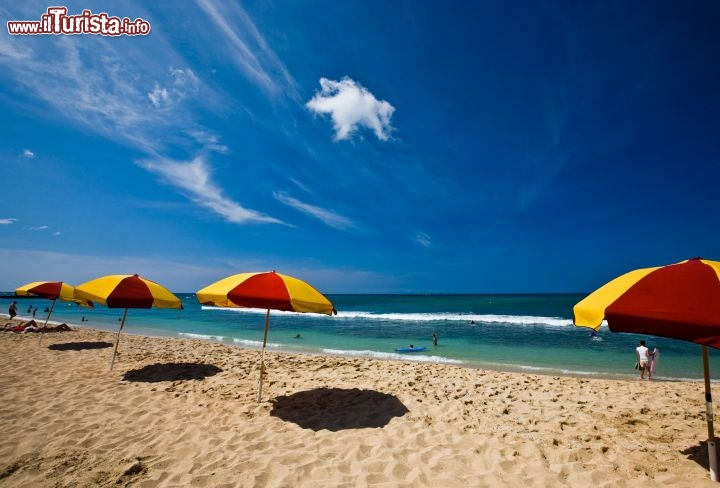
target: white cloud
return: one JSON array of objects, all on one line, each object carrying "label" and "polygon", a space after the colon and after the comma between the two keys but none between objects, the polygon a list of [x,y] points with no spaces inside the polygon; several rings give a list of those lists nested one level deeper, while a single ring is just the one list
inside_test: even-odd
[{"label": "white cloud", "polygon": [[418,232],[413,236],[413,240],[420,245],[425,248],[429,248],[432,247],[432,242],[430,236],[423,232]]},{"label": "white cloud", "polygon": [[35,157],[35,153],[32,151],[28,149],[24,149],[23,152],[23,157],[30,159],[34,159]]},{"label": "white cloud", "polygon": [[18,219],[14,218],[4,218],[0,219],[0,225],[7,225],[12,224],[18,221]]},{"label": "white cloud", "polygon": [[210,170],[203,157],[199,156],[188,162],[179,162],[163,158],[138,161],[140,166],[162,177],[165,181],[181,190],[192,201],[201,206],[209,209],[220,215],[229,222],[242,224],[255,222],[260,223],[270,223],[283,224],[282,221],[253,210],[247,209],[224,195],[223,191],[212,182]]},{"label": "white cloud", "polygon": [[199,90],[199,81],[197,77],[190,68],[180,68],[172,67],[168,70],[170,79],[168,81],[169,89],[158,82],[154,84],[153,88],[147,95],[151,102],[155,108],[164,108],[181,102],[191,95],[195,95]]},{"label": "white cloud", "polygon": [[189,91],[196,91],[199,83],[198,78],[190,68],[184,68],[170,67],[170,74],[173,79],[173,85],[178,92],[183,94]]},{"label": "white cloud", "polygon": [[204,147],[221,154],[226,154],[230,152],[229,148],[221,142],[221,138],[211,131],[204,129],[191,129],[185,132]]},{"label": "white cloud", "polygon": [[33,226],[29,227],[29,230],[34,231],[38,231],[47,230],[49,227],[47,225],[43,225],[41,226]]},{"label": "white cloud", "polygon": [[306,103],[306,107],[318,114],[330,114],[336,132],[335,139],[340,140],[348,139],[353,132],[360,126],[372,129],[380,140],[387,140],[392,129],[390,120],[395,109],[388,101],[380,101],[364,87],[350,78],[345,77],[340,81],[336,81],[325,78],[320,78],[321,91]]},{"label": "white cloud", "polygon": [[351,229],[356,227],[355,223],[351,220],[343,216],[328,210],[302,202],[282,192],[275,192],[274,195],[277,200],[302,212],[318,219],[327,225],[336,229],[345,230]]},{"label": "white cloud", "polygon": [[168,92],[166,88],[162,88],[157,84],[155,84],[152,91],[148,93],[148,97],[155,108],[159,108],[165,106],[168,102],[169,97]]}]

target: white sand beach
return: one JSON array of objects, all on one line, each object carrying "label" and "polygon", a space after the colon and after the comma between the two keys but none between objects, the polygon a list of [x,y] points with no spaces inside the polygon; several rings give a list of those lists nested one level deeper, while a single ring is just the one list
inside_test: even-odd
[{"label": "white sand beach", "polygon": [[291,354],[271,352],[266,357],[268,371],[263,401],[257,404],[259,352],[205,341],[122,335],[114,370],[108,371],[115,334],[87,329],[45,334],[41,346],[36,334],[0,332],[0,391],[0,487],[179,487],[290,487],[423,486],[432,487],[533,486],[588,486],[633,487],[652,482],[662,486],[691,487],[714,486],[707,473],[705,406],[702,383],[621,381],[508,373],[422,363]]}]

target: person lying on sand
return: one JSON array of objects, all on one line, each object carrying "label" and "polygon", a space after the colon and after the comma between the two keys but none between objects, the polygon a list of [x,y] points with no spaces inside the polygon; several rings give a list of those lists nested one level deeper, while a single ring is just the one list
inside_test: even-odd
[{"label": "person lying on sand", "polygon": [[72,330],[67,324],[63,323],[58,325],[45,327],[43,330],[45,332],[53,332],[68,331],[72,331]]},{"label": "person lying on sand", "polygon": [[39,328],[33,319],[31,321],[24,325],[23,333],[34,332],[38,332]]},{"label": "person lying on sand", "polygon": [[33,320],[24,323],[10,322],[5,324],[1,330],[8,332],[23,332],[29,327],[32,329],[29,331],[33,331],[32,327],[35,327],[35,330],[37,330],[37,323]]},{"label": "person lying on sand", "polygon": [[33,320],[31,320],[25,323],[19,324],[13,322],[7,323],[0,328],[0,331],[13,332],[20,332],[24,333],[29,332],[53,332],[70,331],[74,330],[64,323],[53,326],[47,326],[43,328],[39,327],[37,323]]}]

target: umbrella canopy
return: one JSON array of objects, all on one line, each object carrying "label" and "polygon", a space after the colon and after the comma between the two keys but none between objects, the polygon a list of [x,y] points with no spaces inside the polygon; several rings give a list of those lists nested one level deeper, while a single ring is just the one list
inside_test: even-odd
[{"label": "umbrella canopy", "polygon": [[37,296],[52,300],[61,299],[69,301],[75,301],[74,294],[74,287],[64,282],[55,282],[39,281],[26,284],[16,288],[15,293],[18,296]]},{"label": "umbrella canopy", "polygon": [[241,273],[224,278],[200,290],[196,294],[198,301],[204,305],[245,308],[258,308],[267,309],[261,359],[258,401],[261,401],[264,371],[264,361],[269,323],[270,309],[276,310],[305,313],[307,312],[330,315],[337,313],[331,301],[309,284],[297,278],[271,271],[265,272]]},{"label": "umbrella canopy", "polygon": [[229,307],[239,307],[269,309],[284,311],[317,313],[330,315],[335,312],[333,304],[322,294],[307,283],[297,278],[272,271],[272,272],[243,273],[230,276],[222,279],[198,291],[197,298],[202,304]]},{"label": "umbrella canopy", "polygon": [[629,332],[654,335],[689,341],[720,349],[720,263],[697,258],[672,265],[635,270],[616,278],[591,294],[574,307],[576,325],[590,327],[597,329],[605,317],[612,332]]},{"label": "umbrella canopy", "polygon": [[123,328],[129,308],[164,308],[179,309],[183,308],[181,300],[167,289],[161,285],[135,274],[136,275],[109,275],[92,280],[76,287],[74,293],[75,298],[90,300],[105,305],[109,308],[125,308],[117,337],[110,366],[112,370],[121,332]]},{"label": "umbrella canopy", "polygon": [[610,331],[653,335],[694,342],[702,345],[708,428],[708,445],[711,479],[717,480],[717,460],[713,426],[713,417],[707,346],[720,349],[720,262],[696,258],[678,263],[659,267],[639,269],[629,272],[607,283],[574,306],[574,325],[598,329],[606,319]]},{"label": "umbrella canopy", "polygon": [[42,343],[43,334],[54,308],[56,300],[61,299],[59,300],[76,303],[82,306],[94,307],[93,302],[88,300],[75,298],[74,293],[74,287],[64,282],[51,282],[41,281],[26,284],[15,289],[15,295],[29,297],[36,296],[52,300],[52,304],[49,310],[39,338],[39,343]]},{"label": "umbrella canopy", "polygon": [[136,275],[110,275],[94,279],[76,287],[74,297],[90,300],[105,305],[109,308],[165,308],[182,309],[182,301],[167,289],[161,285],[135,274]]}]

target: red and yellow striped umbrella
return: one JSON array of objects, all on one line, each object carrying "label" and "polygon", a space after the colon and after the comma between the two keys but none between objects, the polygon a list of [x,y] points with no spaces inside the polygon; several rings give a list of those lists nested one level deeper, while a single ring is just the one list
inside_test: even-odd
[{"label": "red and yellow striped umbrella", "polygon": [[331,315],[334,311],[334,306],[326,297],[310,285],[299,279],[273,271],[269,272],[243,273],[230,276],[220,280],[198,291],[197,298],[204,305],[231,307],[271,309],[284,311],[317,313]]},{"label": "red and yellow striped umbrella", "polygon": [[36,296],[52,300],[62,299],[68,301],[75,301],[74,294],[74,287],[64,282],[55,282],[39,281],[26,284],[16,289],[14,293],[18,296]]},{"label": "red and yellow striped umbrella", "polygon": [[161,285],[135,274],[136,275],[109,275],[92,280],[75,287],[75,297],[90,300],[105,305],[109,308],[161,308],[182,309],[182,301],[167,289]]},{"label": "red and yellow striped umbrella", "polygon": [[666,266],[641,269],[629,272],[609,282],[574,306],[575,325],[598,329],[603,319],[607,320],[609,329],[614,332],[627,332],[660,336],[689,341],[720,349],[720,263],[697,258]]},{"label": "red and yellow striped umbrella", "polygon": [[707,409],[708,439],[711,478],[717,481],[717,461],[713,425],[713,417],[707,346],[720,349],[720,262],[695,258],[666,266],[641,269],[629,272],[609,282],[575,305],[574,310],[574,325],[598,329],[605,318],[611,331],[653,335],[694,342],[702,345]]},{"label": "red and yellow striped umbrella", "polygon": [[52,304],[47,315],[43,326],[40,331],[39,344],[42,342],[43,335],[54,309],[55,303],[58,299],[64,301],[75,303],[87,307],[94,307],[93,302],[82,299],[78,299],[74,297],[74,287],[64,282],[54,282],[41,281],[29,283],[15,289],[15,296],[30,297],[35,296],[52,300]]},{"label": "red and yellow striped umbrella", "polygon": [[245,308],[259,308],[267,310],[261,358],[258,400],[261,401],[264,371],[264,361],[269,324],[270,310],[276,310],[306,313],[314,313],[330,315],[337,313],[331,301],[309,284],[297,278],[271,271],[267,272],[241,273],[224,278],[200,290],[196,294],[198,301],[204,305]]},{"label": "red and yellow striped umbrella", "polygon": [[92,280],[75,287],[74,297],[89,300],[105,305],[109,308],[125,308],[113,353],[110,369],[112,370],[121,332],[123,328],[129,308],[158,308],[183,309],[182,301],[167,289],[161,285],[135,274],[136,275],[109,275]]}]

